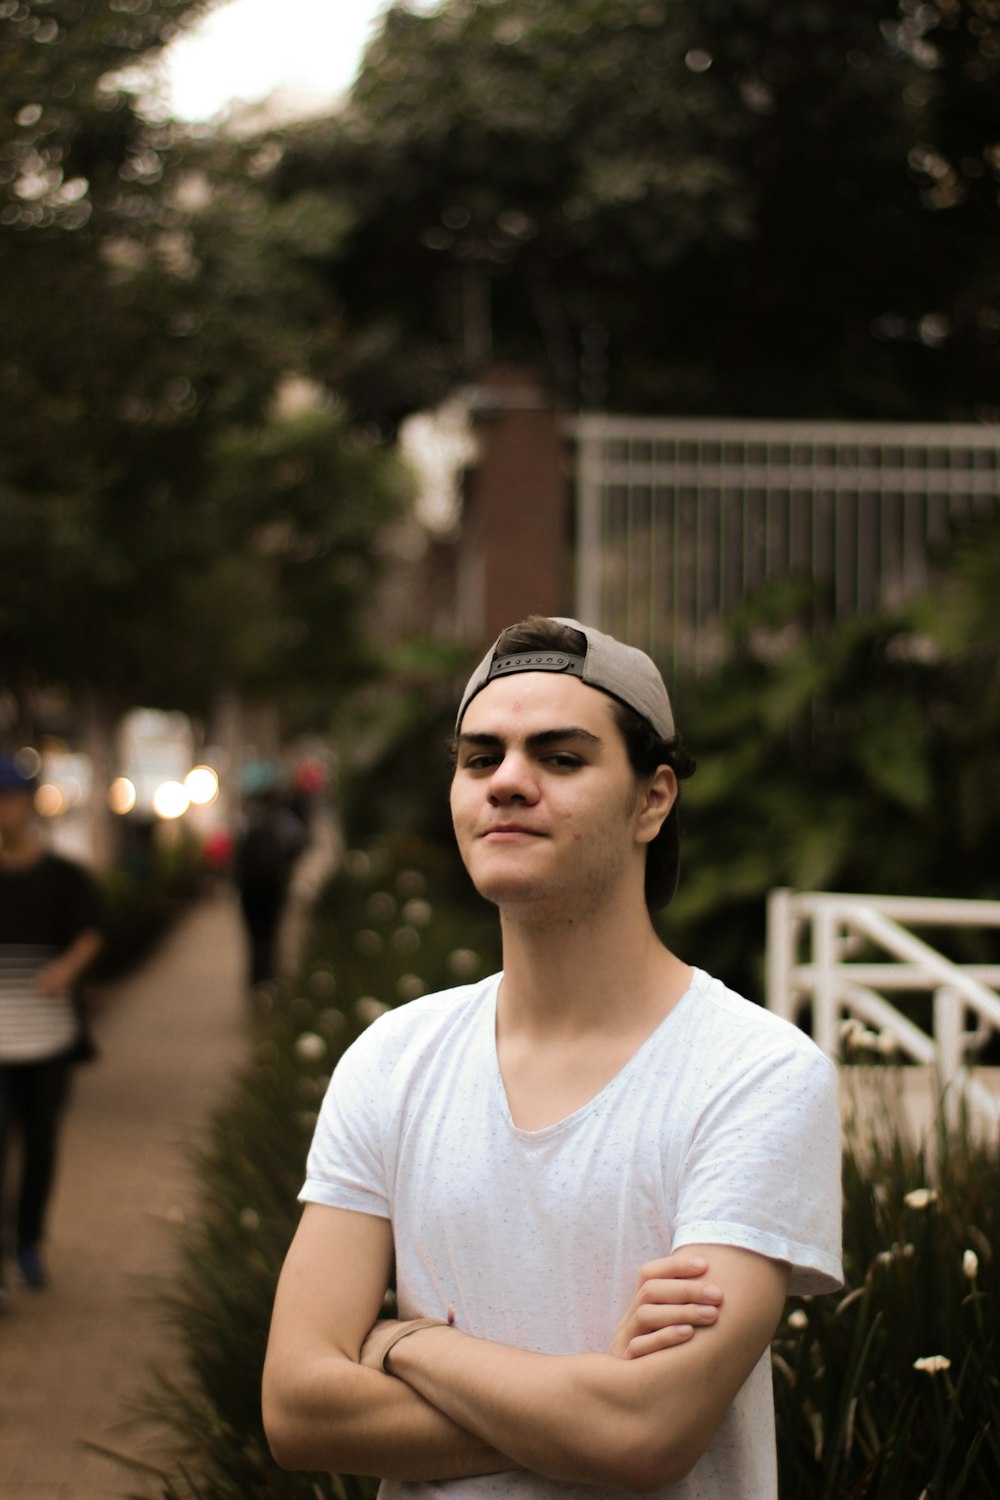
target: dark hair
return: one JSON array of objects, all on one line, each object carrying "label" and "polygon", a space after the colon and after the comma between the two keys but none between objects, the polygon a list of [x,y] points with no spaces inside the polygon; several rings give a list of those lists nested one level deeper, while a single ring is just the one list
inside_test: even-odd
[{"label": "dark hair", "polygon": [[[661,739],[648,721],[626,703],[609,694],[612,699],[614,717],[623,738],[631,767],[638,782],[651,777],[660,765],[670,765],[679,783],[694,774],[696,764],[678,736],[668,740]],[[647,908],[651,914],[666,908],[676,891],[680,864],[680,791],[678,787],[678,796],[657,836],[647,847],[644,891]],[[550,618],[538,615],[529,617],[505,630],[497,640],[498,656],[545,649],[581,655],[586,653],[586,638],[579,630]]]},{"label": "dark hair", "polygon": [[613,699],[613,713],[624,740],[630,764],[638,781],[652,776],[660,765],[670,765],[678,781],[678,793],[670,812],[657,835],[647,847],[644,890],[647,909],[653,914],[666,908],[676,892],[680,866],[680,782],[694,774],[697,765],[677,735],[671,740],[662,740],[646,720],[627,704]]}]

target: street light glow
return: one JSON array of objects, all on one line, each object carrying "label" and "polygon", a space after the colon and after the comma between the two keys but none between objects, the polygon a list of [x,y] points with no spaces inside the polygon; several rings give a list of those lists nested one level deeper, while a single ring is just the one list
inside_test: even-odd
[{"label": "street light glow", "polygon": [[166,821],[176,820],[186,813],[192,801],[184,785],[179,782],[170,780],[162,783],[157,787],[153,797],[153,809],[157,816]]},{"label": "street light glow", "polygon": [[111,811],[118,815],[124,815],[132,811],[136,805],[137,795],[135,786],[129,778],[122,776],[113,781],[109,789],[108,800]]},{"label": "street light glow", "polygon": [[51,783],[44,783],[37,787],[34,800],[36,809],[42,817],[53,818],[61,814],[65,808],[65,800],[59,787]]},{"label": "street light glow", "polygon": [[193,768],[186,776],[184,785],[192,804],[198,806],[208,806],[215,802],[219,795],[219,778],[214,769],[205,765],[200,765]]}]

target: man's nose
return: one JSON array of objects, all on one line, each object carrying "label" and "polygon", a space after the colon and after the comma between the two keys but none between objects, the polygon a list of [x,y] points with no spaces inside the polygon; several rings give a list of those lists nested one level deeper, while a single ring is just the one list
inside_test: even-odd
[{"label": "man's nose", "polygon": [[537,778],[529,758],[516,752],[507,752],[494,771],[490,786],[490,799],[499,804],[517,800],[532,804],[538,797]]}]

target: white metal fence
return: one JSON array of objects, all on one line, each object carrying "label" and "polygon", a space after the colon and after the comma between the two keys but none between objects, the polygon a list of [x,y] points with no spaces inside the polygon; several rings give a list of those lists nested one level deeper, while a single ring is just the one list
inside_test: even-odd
[{"label": "white metal fence", "polygon": [[717,660],[723,645],[720,624],[745,595],[770,580],[796,575],[828,584],[836,617],[868,612],[912,595],[924,585],[933,553],[947,544],[952,523],[975,514],[1000,514],[1000,427],[943,424],[903,425],[632,418],[588,414],[567,424],[577,446],[577,614],[644,648],[665,666],[699,670]]},{"label": "white metal fence", "polygon": [[[768,903],[767,1007],[795,1022],[807,1004],[811,1005],[813,1036],[830,1058],[840,1057],[843,1043],[859,1027],[885,1051],[936,1069],[947,1117],[954,1123],[965,1105],[1000,1126],[1000,1099],[971,1076],[970,1064],[1000,1026],[1000,964],[956,963],[915,933],[912,928],[979,928],[1000,930],[1000,901],[852,895],[775,890]],[[933,1018],[930,1031],[924,1031],[886,996],[930,992]]]}]

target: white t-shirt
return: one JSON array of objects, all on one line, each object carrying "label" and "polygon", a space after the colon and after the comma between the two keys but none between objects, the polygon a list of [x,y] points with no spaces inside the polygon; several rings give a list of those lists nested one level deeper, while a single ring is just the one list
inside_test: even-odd
[{"label": "white t-shirt", "polygon": [[[416,1000],[379,1018],[344,1055],[332,1078],[310,1153],[302,1199],[389,1218],[394,1228],[399,1316],[454,1314],[459,1329],[523,1349],[557,1354],[606,1350],[631,1297],[640,1265],[685,1244],[718,1243],[742,1247],[790,1263],[792,1292],[821,1293],[840,1287],[840,1133],[833,1066],[804,1034],[696,969],[693,984],[667,1017],[605,1088],[566,1119],[537,1131],[520,1130],[512,1123],[495,1048],[495,1008],[500,976]],[[766,1352],[738,1394],[704,1456],[685,1480],[656,1492],[666,1500],[773,1500],[777,1493],[770,1358]],[[432,1485],[383,1481],[380,1500],[456,1497],[466,1500],[597,1500],[626,1492],[559,1483],[522,1471]]]}]

